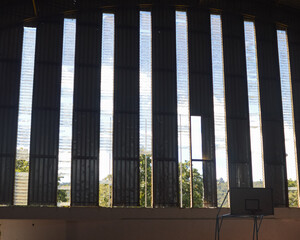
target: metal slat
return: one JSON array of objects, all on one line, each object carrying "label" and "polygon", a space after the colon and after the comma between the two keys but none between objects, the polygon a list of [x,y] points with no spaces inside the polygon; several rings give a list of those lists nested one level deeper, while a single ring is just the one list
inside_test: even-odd
[{"label": "metal slat", "polygon": [[249,123],[248,99],[247,82],[246,61],[244,32],[244,20],[242,15],[226,14],[223,15],[223,25],[224,63],[225,85],[226,112],[227,122],[227,137],[228,151],[229,179],[230,187],[252,187],[251,161],[250,130]]},{"label": "metal slat", "polygon": [[34,83],[33,96],[30,153],[29,189],[29,194],[28,203],[31,205],[56,205],[57,179],[58,155],[59,114],[60,98],[61,67],[62,55],[63,23],[63,17],[54,19],[56,21],[51,21],[40,22],[37,28],[37,39],[35,64]]},{"label": "metal slat", "polygon": [[19,91],[21,64],[22,47],[23,27],[17,27],[5,30],[2,29],[0,33],[0,57],[4,60],[0,62],[0,86],[1,84],[0,93],[0,204],[12,204],[13,198],[15,164],[16,148],[17,129],[18,113]]},{"label": "metal slat", "polygon": [[217,206],[216,176],[215,159],[215,149],[214,126],[213,99],[212,74],[211,40],[210,31],[210,15],[209,11],[203,11],[190,9],[188,12],[189,44],[189,60],[190,104],[190,115],[201,116],[202,124],[202,151],[203,159],[207,159],[203,163],[203,173],[204,195],[204,205],[208,207],[213,207]]},{"label": "metal slat", "polygon": [[283,122],[281,96],[280,78],[278,56],[276,28],[275,24],[266,22],[256,21],[257,44],[258,64],[261,104],[261,109],[263,145],[265,168],[265,186],[273,188],[274,206],[277,207],[287,207],[288,205],[285,156],[285,149],[283,127]]},{"label": "metal slat", "polygon": [[74,95],[73,130],[72,148],[71,191],[71,205],[76,206],[94,206],[98,205],[99,197],[99,137],[100,113],[100,70],[101,36],[101,14],[97,13],[85,13],[83,12],[78,14],[77,19],[75,64]]},{"label": "metal slat", "polygon": [[179,201],[178,176],[178,151],[177,128],[177,100],[176,77],[176,46],[175,41],[176,37],[175,32],[175,9],[171,8],[166,8],[162,6],[154,6],[152,12],[152,38],[153,54],[152,58],[153,74],[153,80],[152,84],[153,88],[153,172],[153,199],[155,207],[162,206],[178,206]]},{"label": "metal slat", "polygon": [[113,162],[113,205],[121,206],[135,206],[139,205],[139,12],[137,8],[118,8],[115,14],[116,23],[115,42],[115,57],[114,104]]}]

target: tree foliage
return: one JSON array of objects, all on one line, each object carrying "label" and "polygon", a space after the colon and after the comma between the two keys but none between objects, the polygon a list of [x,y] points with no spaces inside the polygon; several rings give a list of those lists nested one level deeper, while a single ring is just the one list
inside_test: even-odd
[{"label": "tree foliage", "polygon": [[[227,193],[228,189],[228,185],[227,181],[225,182],[223,178],[219,178],[221,179],[217,179],[217,198],[218,206],[222,206],[221,205]],[[227,197],[223,205],[223,207],[228,207],[228,197]]]},{"label": "tree foliage", "polygon": [[16,162],[16,172],[29,172],[29,161],[21,159],[17,159]]},{"label": "tree foliage", "polygon": [[[151,164],[152,166],[151,159],[151,155],[149,154],[141,154],[140,157],[140,206],[143,207],[147,207],[151,206]],[[147,167],[145,167],[145,165],[147,162]],[[147,191],[145,191],[146,189],[147,187]],[[147,196],[147,197],[144,196],[148,195]],[[146,174],[147,172],[147,176]]]},{"label": "tree foliage", "polygon": [[[179,163],[179,174],[180,172],[180,168],[181,166],[182,176],[182,206],[185,208],[191,207],[190,206],[190,164],[187,160],[182,163]],[[193,200],[193,207],[203,207],[203,177],[196,168],[193,168],[192,172]]]},{"label": "tree foliage", "polygon": [[[57,202],[67,202],[69,200],[67,194],[66,190],[60,189],[58,189],[57,192]],[[58,185],[57,183],[58,187],[60,185],[61,177],[58,177]]]},{"label": "tree foliage", "polygon": [[111,191],[112,175],[110,174],[102,180],[99,185],[99,202],[101,207],[110,207],[111,205]]},{"label": "tree foliage", "polygon": [[[151,177],[152,162],[150,154],[140,154],[140,207],[151,207],[151,190],[152,184]],[[190,207],[190,164],[187,160],[182,163],[179,163],[179,174],[180,172],[180,166],[182,173],[182,206],[186,208]],[[199,208],[203,207],[203,177],[196,168],[193,168],[192,174],[193,178],[192,180],[193,184],[193,207]],[[99,186],[100,190],[99,198],[100,206],[107,207],[111,207],[111,189],[112,175],[108,175],[105,179],[102,180]],[[289,207],[298,207],[297,186],[297,182],[292,180],[288,180],[289,194]],[[228,182],[221,178],[217,180],[217,196],[218,206],[221,206],[222,202],[225,197],[228,190]],[[261,180],[253,183],[253,187],[262,187],[263,184]],[[224,203],[223,207],[228,207],[228,197]],[[147,167],[144,165],[147,164]],[[147,191],[144,189],[147,188]]]},{"label": "tree foliage", "polygon": [[298,199],[297,192],[298,194],[297,187],[297,181],[295,180],[289,179],[288,182],[288,190],[289,188],[288,192],[289,202],[289,207],[298,207]]}]

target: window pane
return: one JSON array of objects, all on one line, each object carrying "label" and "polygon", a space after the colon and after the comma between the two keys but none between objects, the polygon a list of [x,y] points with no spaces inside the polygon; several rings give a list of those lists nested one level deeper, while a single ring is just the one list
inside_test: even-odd
[{"label": "window pane", "polygon": [[225,106],[224,83],[224,75],[223,52],[222,29],[221,19],[220,15],[211,14],[211,33],[212,55],[213,82],[214,102],[214,118],[215,130],[216,152],[216,162],[217,186],[218,206],[220,206],[228,188],[227,159],[226,134],[226,129]]},{"label": "window pane", "polygon": [[288,46],[287,35],[286,31],[282,30],[278,30],[277,32],[280,72],[282,100],[284,127],[285,144],[286,152],[286,162],[288,183],[289,201],[289,207],[297,207],[298,205],[297,168],[296,159],[296,148],[295,139],[293,110],[292,95],[291,78],[290,74],[289,51]]},{"label": "window pane", "polygon": [[58,206],[70,206],[71,174],[71,155],[72,135],[73,101],[74,75],[75,44],[76,34],[76,19],[64,19],[63,45],[62,64],[61,87],[60,117],[59,140],[59,152],[58,175],[58,183],[57,202]]},{"label": "window pane", "polygon": [[191,133],[192,155],[192,159],[202,159],[202,141],[201,122],[201,117],[199,116],[191,116]]},{"label": "window pane", "polygon": [[180,207],[190,207],[190,170],[189,172],[190,164],[190,135],[189,102],[189,94],[188,63],[188,56],[187,17],[186,12],[178,11],[176,13],[176,38],[177,80],[177,102],[178,124],[179,162],[179,169],[180,177],[179,175],[180,191]]},{"label": "window pane", "polygon": [[140,203],[142,207],[148,207],[152,206],[151,199],[151,181],[152,165],[151,161],[152,157],[152,40],[151,17],[151,12],[141,11],[140,14]]},{"label": "window pane", "polygon": [[201,161],[192,162],[192,171],[193,197],[193,207],[198,208],[199,208],[203,207],[204,197],[203,177],[203,162]]},{"label": "window pane", "polygon": [[253,187],[264,187],[264,175],[262,139],[261,115],[260,108],[260,104],[259,83],[258,78],[257,57],[256,38],[254,22],[246,21],[244,22],[246,54],[247,72],[248,94],[248,98],[250,121],[251,150],[252,162],[252,169]]},{"label": "window pane", "polygon": [[27,205],[28,191],[29,162],[30,141],[31,127],[32,96],[33,92],[34,65],[35,57],[36,28],[24,27],[23,44],[22,56],[21,75],[20,86],[19,107],[18,122],[17,143],[16,166],[14,197],[14,205]]},{"label": "window pane", "polygon": [[111,207],[112,187],[112,148],[113,118],[113,105],[114,71],[114,14],[105,13],[103,14],[102,29],[102,48],[101,71],[101,91],[100,95],[101,97],[100,101],[101,105],[100,112],[100,159],[99,170],[100,174],[99,179],[100,179],[99,186],[99,202],[100,206],[107,207]]}]

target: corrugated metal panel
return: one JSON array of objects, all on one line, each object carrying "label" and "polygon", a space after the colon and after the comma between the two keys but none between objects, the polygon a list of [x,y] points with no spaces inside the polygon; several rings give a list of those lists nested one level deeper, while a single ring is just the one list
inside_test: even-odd
[{"label": "corrugated metal panel", "polygon": [[274,205],[278,207],[282,206],[283,207],[288,206],[287,187],[286,176],[285,155],[282,110],[280,80],[276,30],[275,24],[257,21],[256,23],[257,41],[258,64],[259,80],[260,85],[261,107],[263,140],[265,169],[265,186],[273,188]]},{"label": "corrugated metal panel", "polygon": [[223,19],[224,66],[225,82],[225,91],[227,126],[228,161],[229,167],[229,179],[230,187],[252,187],[251,159],[250,132],[249,123],[248,99],[247,82],[246,61],[244,32],[244,20],[242,15],[224,14]]},{"label": "corrugated metal panel", "polygon": [[205,206],[212,207],[217,205],[216,179],[215,158],[214,118],[213,107],[212,67],[211,47],[210,24],[210,15],[208,11],[202,11],[190,9],[188,12],[189,44],[189,60],[190,104],[190,115],[201,116],[202,122],[202,156],[205,161],[203,161],[203,173],[204,195],[204,202]]},{"label": "corrugated metal panel", "polygon": [[177,104],[176,71],[175,16],[175,10],[172,8],[154,7],[152,13],[152,26],[153,66],[153,115],[153,192],[154,206],[178,206],[178,160],[177,125]]},{"label": "corrugated metal panel", "polygon": [[61,72],[63,20],[61,16],[53,22],[49,20],[44,22],[40,22],[37,28],[36,51],[33,95],[32,116],[31,138],[30,147],[30,163],[29,186],[29,194],[28,203],[32,205],[56,205],[57,179],[58,151],[59,116]]},{"label": "corrugated metal panel", "polygon": [[98,205],[99,185],[99,142],[100,110],[100,70],[101,36],[101,13],[79,13],[77,19],[76,42],[75,65],[74,95],[73,129],[72,152],[71,189],[71,204],[74,206],[92,205],[93,206]]},{"label": "corrugated metal panel", "polygon": [[114,104],[113,162],[113,205],[134,206],[139,205],[139,12],[137,8],[128,9],[124,8],[118,8],[115,14],[116,21],[115,40],[115,57]]},{"label": "corrugated metal panel", "polygon": [[14,173],[16,149],[17,126],[18,114],[19,86],[20,80],[22,45],[23,27],[19,27],[17,28],[13,28],[6,30],[1,30],[0,35],[0,114],[0,204],[12,204],[13,198],[13,193]]},{"label": "corrugated metal panel", "polygon": [[290,61],[291,73],[292,89],[293,93],[294,117],[295,128],[296,142],[297,153],[298,167],[298,176],[299,176],[300,168],[300,30],[299,26],[296,26],[296,28],[292,28],[288,30],[289,50]]},{"label": "corrugated metal panel", "polygon": [[[34,16],[34,10],[33,12],[32,2],[28,1],[18,1],[10,0],[8,5],[2,6],[4,5],[1,6],[0,11],[0,27],[9,28],[13,26],[20,25],[20,23],[22,23],[24,19],[29,18]],[[1,3],[2,4],[2,0]]]}]

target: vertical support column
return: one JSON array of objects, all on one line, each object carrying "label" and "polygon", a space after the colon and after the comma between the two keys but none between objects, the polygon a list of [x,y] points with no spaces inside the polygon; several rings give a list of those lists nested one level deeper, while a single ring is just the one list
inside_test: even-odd
[{"label": "vertical support column", "polygon": [[177,105],[176,72],[176,57],[175,10],[169,7],[159,6],[154,6],[152,13],[153,18],[152,23],[153,69],[153,128],[153,188],[154,206],[178,206],[178,198],[179,194],[178,187],[178,156],[177,123]]},{"label": "vertical support column", "polygon": [[60,20],[40,22],[37,29],[35,67],[32,110],[32,123],[31,132],[30,155],[29,186],[29,192],[28,203],[32,205],[56,205],[57,179],[58,155],[59,112],[60,100],[61,65],[62,47],[63,18],[58,18]]},{"label": "vertical support column", "polygon": [[21,63],[22,47],[23,27],[19,27],[9,28],[0,30],[0,87],[0,162],[0,204],[13,204],[14,175],[15,167],[16,147],[18,114],[19,92],[20,79]]},{"label": "vertical support column", "polygon": [[115,30],[115,55],[114,104],[113,159],[113,205],[122,206],[135,206],[139,205],[139,12],[137,8],[118,8],[115,14],[116,21]]},{"label": "vertical support column", "polygon": [[204,206],[209,207],[213,207],[217,206],[216,174],[215,163],[215,148],[214,125],[213,98],[212,69],[211,43],[210,22],[210,15],[209,11],[203,11],[191,9],[188,12],[189,56],[189,80],[190,84],[189,88],[190,92],[190,115],[201,116],[202,124],[202,147],[203,169],[204,201]]},{"label": "vertical support column", "polygon": [[274,206],[277,207],[284,207],[288,206],[285,155],[285,148],[283,126],[283,124],[280,78],[276,29],[276,25],[272,23],[256,21],[257,43],[258,63],[259,81],[260,85],[261,107],[263,140],[265,169],[265,186],[268,187],[273,188]]},{"label": "vertical support column", "polygon": [[74,93],[73,128],[72,151],[71,184],[71,205],[76,206],[97,206],[99,193],[99,141],[100,111],[100,72],[101,38],[101,14],[97,12],[95,13],[79,13],[77,17],[76,43],[75,64]]},{"label": "vertical support column", "polygon": [[[295,26],[291,26],[288,31],[289,49],[291,78],[293,95],[294,115],[295,132],[296,138],[297,157],[298,163],[298,182],[299,181],[299,177],[300,169],[300,56],[300,29],[297,23]],[[300,186],[300,182],[299,182],[298,183],[298,186]],[[295,22],[298,23],[298,21]],[[298,198],[299,200],[299,195]]]},{"label": "vertical support column", "polygon": [[223,25],[224,63],[225,85],[226,114],[227,130],[228,161],[229,173],[229,183],[230,187],[252,187],[251,155],[250,134],[249,120],[248,97],[247,83],[246,60],[244,30],[244,20],[242,15],[237,15],[230,13],[225,13],[223,16]]}]

